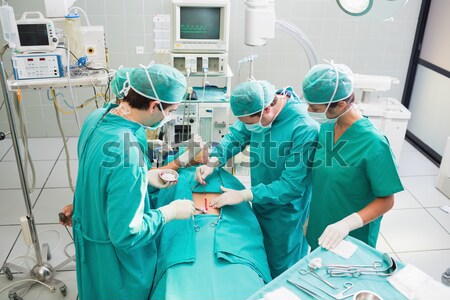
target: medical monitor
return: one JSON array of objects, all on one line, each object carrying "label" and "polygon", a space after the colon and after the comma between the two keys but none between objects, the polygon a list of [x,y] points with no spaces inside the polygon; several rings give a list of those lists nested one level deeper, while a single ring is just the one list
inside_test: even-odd
[{"label": "medical monitor", "polygon": [[58,40],[56,34],[53,23],[52,21],[43,17],[41,13],[37,12],[27,12],[23,14],[22,18],[16,21],[18,32],[18,39],[15,50],[22,52],[40,52],[38,51],[46,52],[55,50],[58,44]]},{"label": "medical monitor", "polygon": [[228,51],[230,10],[230,0],[173,0],[173,18],[172,51],[175,53],[223,53]]}]

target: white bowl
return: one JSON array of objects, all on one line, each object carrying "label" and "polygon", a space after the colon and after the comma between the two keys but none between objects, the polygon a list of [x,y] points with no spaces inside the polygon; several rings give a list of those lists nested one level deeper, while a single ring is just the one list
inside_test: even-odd
[{"label": "white bowl", "polygon": [[371,291],[365,290],[361,291],[356,292],[354,296],[353,295],[353,300],[383,300],[379,295]]},{"label": "white bowl", "polygon": [[162,170],[159,174],[160,178],[165,182],[176,182],[178,179],[179,175],[176,171],[169,169],[165,169],[167,170]]}]

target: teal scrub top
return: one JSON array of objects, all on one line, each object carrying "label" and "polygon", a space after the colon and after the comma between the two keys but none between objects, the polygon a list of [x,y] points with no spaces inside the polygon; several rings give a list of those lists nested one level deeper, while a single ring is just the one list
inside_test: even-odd
[{"label": "teal scrub top", "polygon": [[[349,215],[362,209],[378,197],[385,197],[404,190],[397,171],[396,163],[387,139],[371,122],[368,118],[364,117],[353,124],[346,130],[336,143],[334,143],[334,124],[328,123],[322,125],[319,136],[319,140],[314,159],[313,176],[313,191],[310,217],[307,232],[307,240],[313,251],[318,246],[318,239],[328,225],[336,222]],[[361,228],[350,232],[351,235],[375,248],[382,216]]]},{"label": "teal scrub top", "polygon": [[156,251],[155,238],[162,229],[164,223],[161,213],[157,210],[151,210],[147,193],[147,174],[149,163],[146,156],[147,144],[143,126],[107,112],[116,106],[108,105],[91,113],[83,125],[78,145],[79,166],[76,189],[74,197],[73,227],[75,240],[77,281],[80,300],[148,299],[156,267]]},{"label": "teal scrub top", "polygon": [[231,127],[228,133],[210,155],[218,157],[222,165],[235,155],[244,150],[246,146],[250,144],[250,158],[251,190],[254,196],[252,205],[261,227],[272,277],[276,277],[298,261],[307,254],[308,246],[303,233],[303,226],[308,216],[311,197],[311,165],[318,136],[318,124],[310,118],[306,110],[307,106],[292,96],[288,101],[268,131],[263,133],[256,133],[248,131],[243,123],[238,121]]}]

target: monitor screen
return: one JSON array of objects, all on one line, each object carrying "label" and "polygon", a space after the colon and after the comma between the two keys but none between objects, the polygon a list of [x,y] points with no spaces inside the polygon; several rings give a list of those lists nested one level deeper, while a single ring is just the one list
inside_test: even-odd
[{"label": "monitor screen", "polygon": [[21,46],[44,46],[49,45],[49,42],[47,30],[47,24],[17,24],[19,36]]},{"label": "monitor screen", "polygon": [[180,39],[209,39],[216,40],[220,39],[221,13],[221,7],[180,7]]}]

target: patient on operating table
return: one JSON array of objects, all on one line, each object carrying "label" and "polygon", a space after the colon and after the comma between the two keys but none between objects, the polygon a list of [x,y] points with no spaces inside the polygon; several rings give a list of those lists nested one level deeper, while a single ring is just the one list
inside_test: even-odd
[{"label": "patient on operating table", "polygon": [[176,199],[189,199],[194,201],[197,211],[193,219],[187,220],[175,220],[166,224],[157,240],[158,252],[158,264],[151,299],[156,300],[172,300],[176,299],[191,300],[205,299],[212,300],[232,299],[234,300],[245,299],[255,292],[271,279],[265,251],[261,229],[249,203],[243,203],[233,206],[226,206],[219,210],[209,207],[209,202],[222,193],[220,186],[239,190],[245,188],[234,176],[222,169],[217,169],[208,178],[205,186],[199,184],[194,180],[195,168],[181,170],[177,185],[170,189],[160,190],[157,199],[157,207],[165,205]]}]

